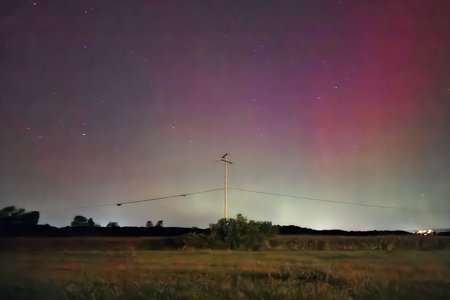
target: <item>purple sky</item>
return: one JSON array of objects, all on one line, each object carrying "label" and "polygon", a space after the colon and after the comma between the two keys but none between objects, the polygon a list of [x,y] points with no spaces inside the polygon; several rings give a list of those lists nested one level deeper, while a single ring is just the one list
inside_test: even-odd
[{"label": "purple sky", "polygon": [[120,225],[145,225],[146,221],[163,219],[166,226],[206,226],[223,216],[223,195],[221,191],[131,205],[94,207],[99,205],[220,188],[223,184],[223,165],[214,161],[226,152],[231,153],[229,186],[266,192],[383,206],[394,206],[408,209],[388,209],[336,204],[229,190],[229,214],[242,213],[252,219],[317,228],[366,229],[405,229],[450,227],[450,3],[446,1],[368,1],[56,1],[0,1],[0,206],[14,205],[41,212],[40,223],[67,226],[76,214],[84,215],[105,226],[108,221],[118,221]]}]

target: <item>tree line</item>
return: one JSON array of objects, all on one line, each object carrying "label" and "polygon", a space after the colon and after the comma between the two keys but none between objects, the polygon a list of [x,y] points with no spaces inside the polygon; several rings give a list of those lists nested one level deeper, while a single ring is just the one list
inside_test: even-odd
[{"label": "tree line", "polygon": [[21,208],[19,209],[14,206],[8,206],[0,210],[0,226],[4,226],[27,225],[32,226],[37,225],[40,215],[41,214],[37,211],[26,212],[25,209]]},{"label": "tree line", "polygon": [[[241,214],[237,214],[236,218],[224,218],[219,220],[214,224],[210,224],[209,229],[205,230],[205,233],[196,233],[195,229],[185,236],[184,242],[187,247],[204,248],[255,249],[264,248],[268,237],[276,233],[276,226],[272,226],[272,222],[259,222],[248,219]],[[0,223],[3,227],[20,226],[37,226],[40,215],[38,211],[27,212],[22,208],[19,209],[14,206],[9,206],[4,208],[0,212]],[[70,224],[70,227],[77,228],[93,228],[101,226],[94,221],[92,217],[87,217],[80,215],[76,215]],[[154,226],[152,221],[148,220],[145,227],[163,228],[163,220],[158,220]],[[118,222],[112,221],[105,226],[112,228],[120,227]]]},{"label": "tree line", "polygon": [[[101,227],[99,224],[95,223],[93,219],[91,218],[87,218],[81,215],[76,215],[71,223],[72,228],[73,227]],[[163,227],[163,220],[161,220],[157,221],[156,225],[153,225],[153,222],[150,220],[146,222],[146,227]],[[107,223],[106,227],[119,227],[121,226],[117,223],[119,222],[112,221]]]},{"label": "tree line", "polygon": [[[37,225],[41,214],[37,211],[26,212],[26,210],[22,208],[16,208],[16,206],[7,206],[0,210],[0,226],[33,226]],[[84,216],[80,215],[76,215],[73,220],[70,224],[71,227],[102,227],[94,221],[92,217],[88,218]],[[152,220],[147,220],[145,227],[163,227],[163,220],[158,220],[154,226]],[[119,222],[111,221],[105,227],[120,227]]]}]

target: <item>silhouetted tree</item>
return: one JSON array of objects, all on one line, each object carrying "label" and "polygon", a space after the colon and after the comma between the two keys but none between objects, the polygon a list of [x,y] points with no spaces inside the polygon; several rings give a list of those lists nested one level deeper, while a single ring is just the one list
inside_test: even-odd
[{"label": "silhouetted tree", "polygon": [[0,212],[0,217],[9,217],[13,216],[13,215],[17,210],[18,209],[14,206],[10,206],[3,208]]},{"label": "silhouetted tree", "polygon": [[211,234],[213,239],[223,241],[232,249],[237,249],[241,248],[250,249],[257,249],[262,247],[266,238],[274,233],[271,222],[258,222],[253,220],[249,220],[241,214],[237,214],[236,218],[221,219],[215,224],[210,224]]},{"label": "silhouetted tree", "polygon": [[74,227],[80,226],[93,227],[100,227],[100,225],[95,223],[92,218],[87,219],[86,217],[80,215],[76,215],[78,216],[75,216],[73,221],[71,222],[71,226]]},{"label": "silhouetted tree", "polygon": [[0,225],[37,225],[40,215],[39,211],[34,211],[26,213],[24,208],[18,209],[14,206],[9,206],[4,208],[0,212]]},{"label": "silhouetted tree", "polygon": [[118,223],[119,222],[110,222],[105,226],[108,227],[120,227]]},{"label": "silhouetted tree", "polygon": [[153,227],[153,224],[151,220],[149,220],[148,222],[147,220],[146,227]]},{"label": "silhouetted tree", "polygon": [[74,217],[74,219],[71,224],[72,227],[81,226],[88,226],[88,221],[86,217],[79,215],[78,215]]},{"label": "silhouetted tree", "polygon": [[163,220],[159,220],[155,226],[156,227],[163,227]]},{"label": "silhouetted tree", "polygon": [[37,211],[34,211],[30,212],[21,214],[19,219],[21,220],[22,224],[31,226],[33,225],[37,225],[40,215],[41,214]]}]

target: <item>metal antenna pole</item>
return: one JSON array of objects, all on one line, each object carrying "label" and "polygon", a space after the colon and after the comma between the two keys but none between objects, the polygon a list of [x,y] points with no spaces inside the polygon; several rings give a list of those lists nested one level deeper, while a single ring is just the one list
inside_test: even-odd
[{"label": "metal antenna pole", "polygon": [[226,162],[224,162],[225,166],[225,170],[224,185],[224,218],[227,219],[227,212],[228,208],[227,201],[227,192],[228,184],[227,186],[228,170],[228,163]]},{"label": "metal antenna pole", "polygon": [[225,166],[224,185],[224,218],[227,219],[228,211],[228,202],[227,198],[228,182],[228,164],[232,164],[232,162],[227,159],[228,154],[227,152],[224,156],[223,154],[221,161],[223,161]]}]

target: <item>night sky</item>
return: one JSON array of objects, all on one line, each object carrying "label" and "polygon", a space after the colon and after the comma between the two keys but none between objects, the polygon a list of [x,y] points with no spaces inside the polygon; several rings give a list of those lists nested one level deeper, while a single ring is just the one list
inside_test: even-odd
[{"label": "night sky", "polygon": [[77,213],[89,217],[104,226],[111,220],[121,225],[144,226],[147,220],[164,220],[164,226],[205,227],[223,216],[223,191],[219,191],[137,204],[100,206],[106,204],[201,191],[223,187],[223,165],[216,161],[226,152],[230,153],[229,183],[231,187],[329,200],[404,208],[394,209],[357,206],[229,190],[229,216],[241,212],[250,218],[319,229],[405,229],[450,227],[450,2],[442,0],[242,1],[36,1],[0,0],[0,206],[14,205],[41,212],[40,223],[66,227]]}]

